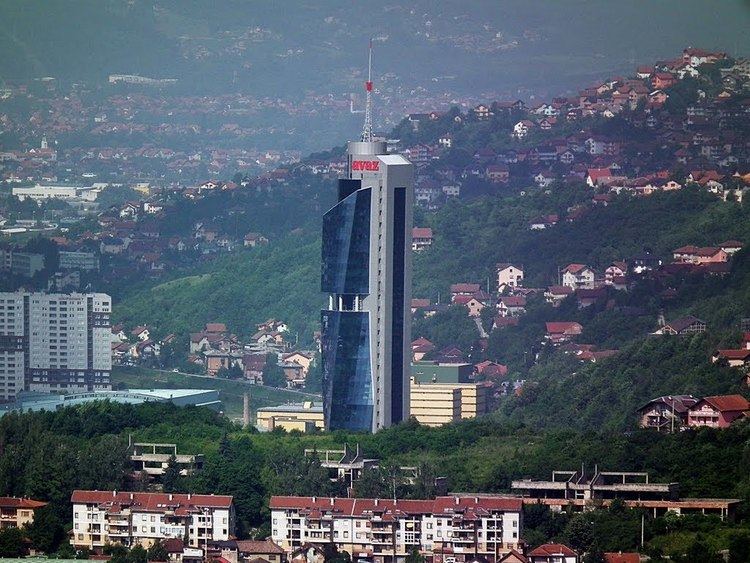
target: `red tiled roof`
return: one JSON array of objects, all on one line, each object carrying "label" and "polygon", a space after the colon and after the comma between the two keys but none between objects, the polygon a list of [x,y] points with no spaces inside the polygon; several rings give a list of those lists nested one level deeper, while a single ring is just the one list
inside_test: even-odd
[{"label": "red tiled roof", "polygon": [[506,307],[525,307],[527,302],[525,296],[506,296],[499,299]]},{"label": "red tiled roof", "polygon": [[257,555],[269,553],[274,554],[283,554],[284,550],[274,542],[270,540],[237,540],[237,546],[239,553],[255,554]]},{"label": "red tiled roof", "polygon": [[734,411],[743,411],[750,410],[750,402],[741,395],[737,394],[727,395],[705,397],[697,403],[693,408],[698,408],[701,403],[705,402],[717,409],[719,412]]},{"label": "red tiled roof", "polygon": [[481,288],[480,284],[470,283],[458,283],[450,286],[451,293],[470,293],[472,294],[478,292]]},{"label": "red tiled roof", "polygon": [[574,291],[572,287],[566,286],[553,285],[548,287],[548,292],[554,295],[571,295]]},{"label": "red tiled roof", "polygon": [[343,515],[360,516],[373,513],[380,513],[393,515],[397,513],[412,514],[428,514],[499,510],[520,512],[523,501],[519,498],[487,497],[478,496],[454,497],[439,497],[433,500],[422,500],[400,499],[395,501],[386,499],[360,499],[315,497],[272,496],[269,503],[270,509],[317,510],[323,512],[336,512]]},{"label": "red tiled roof", "polygon": [[575,274],[587,268],[587,266],[583,264],[572,263],[574,264],[570,264],[562,271],[574,274]]},{"label": "red tiled roof", "polygon": [[429,239],[433,238],[433,233],[431,228],[427,227],[413,227],[412,232],[412,238],[427,238]]},{"label": "red tiled roof", "polygon": [[582,326],[576,322],[546,322],[546,327],[547,333],[552,334],[560,334],[574,332],[582,330]]},{"label": "red tiled roof", "polygon": [[611,170],[608,168],[590,168],[587,172],[588,176],[590,177],[592,181],[596,182],[598,179],[612,176]]},{"label": "red tiled roof", "polygon": [[563,544],[557,544],[551,543],[549,544],[544,544],[532,550],[528,555],[531,556],[547,556],[562,555],[572,557],[577,557],[577,553],[567,546]]},{"label": "red tiled roof", "polygon": [[205,332],[214,333],[226,332],[228,327],[223,323],[207,323],[205,327]]},{"label": "red tiled roof", "polygon": [[43,507],[48,504],[44,502],[26,498],[12,497],[0,497],[0,508],[17,508],[34,509]]},{"label": "red tiled roof", "polygon": [[163,512],[166,506],[175,507],[175,512],[181,511],[190,512],[198,511],[202,507],[215,508],[230,508],[233,496],[217,495],[173,494],[161,493],[131,492],[74,490],[71,496],[71,502],[75,504],[91,504],[112,505],[113,508],[118,509],[122,506],[128,506],[140,511],[155,512]]},{"label": "red tiled roof", "polygon": [[604,553],[604,558],[606,563],[640,563],[640,555],[636,552],[632,552],[626,553],[620,552],[618,553]]},{"label": "red tiled roof", "polygon": [[745,360],[750,357],[750,349],[719,349],[717,352],[719,357],[724,358],[728,360]]}]

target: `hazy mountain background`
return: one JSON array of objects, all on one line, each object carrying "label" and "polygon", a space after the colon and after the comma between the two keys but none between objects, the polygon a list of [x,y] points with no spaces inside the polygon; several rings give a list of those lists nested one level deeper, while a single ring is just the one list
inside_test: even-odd
[{"label": "hazy mountain background", "polygon": [[[178,84],[165,90],[165,95],[242,93],[281,102],[288,110],[258,113],[258,125],[270,120],[289,135],[267,140],[267,146],[308,151],[329,148],[358,133],[362,117],[346,111],[349,96],[360,110],[368,38],[374,37],[377,98],[375,128],[388,131],[408,112],[444,109],[457,102],[475,103],[505,98],[544,99],[573,92],[600,79],[631,71],[636,65],[676,56],[688,45],[724,50],[734,55],[750,51],[750,2],[734,0],[629,0],[625,2],[582,0],[455,0],[371,3],[347,0],[297,1],[220,0],[0,0],[0,81],[53,76],[64,86],[80,80],[105,92],[108,74],[139,74],[159,78],[178,78]],[[315,116],[307,112],[295,119],[295,102],[312,97],[336,100],[341,110]]]},{"label": "hazy mountain background", "polygon": [[192,90],[244,89],[250,92],[292,97],[309,89],[358,90],[368,36],[375,37],[377,49],[376,72],[405,87],[430,86],[465,92],[488,90],[559,90],[579,86],[587,80],[632,68],[635,64],[672,56],[688,44],[740,53],[749,44],[750,2],[733,0],[631,0],[624,2],[583,0],[457,0],[372,3],[346,0],[268,2],[249,0],[2,0],[0,6],[0,75],[3,79],[49,75],[70,80],[104,80],[109,73],[140,73],[153,76],[181,78],[185,88]]}]

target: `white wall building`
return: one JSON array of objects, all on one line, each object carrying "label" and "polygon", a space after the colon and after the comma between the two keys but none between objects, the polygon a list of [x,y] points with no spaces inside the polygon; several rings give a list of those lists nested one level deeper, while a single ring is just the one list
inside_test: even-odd
[{"label": "white wall building", "polygon": [[26,199],[41,200],[50,199],[94,201],[101,192],[100,188],[89,187],[70,185],[46,185],[39,184],[29,187],[16,187],[12,188],[12,195],[17,196],[21,202]]},{"label": "white wall building", "polygon": [[59,268],[64,269],[90,271],[99,269],[99,258],[94,252],[72,251],[59,251]]},{"label": "white wall building", "polygon": [[75,490],[70,499],[73,505],[73,528],[70,543],[77,548],[87,548],[99,552],[107,543],[118,543],[128,546],[140,545],[148,547],[157,541],[169,538],[187,539],[186,545],[193,547],[204,547],[208,541],[228,541],[235,531],[235,514],[232,496],[131,492]]},{"label": "white wall building", "polygon": [[490,563],[494,563],[511,550],[521,549],[522,503],[521,498],[469,496],[439,497],[433,500],[404,500],[303,497],[274,497],[270,499],[272,539],[289,553],[303,545],[316,544],[322,547],[332,541],[340,551],[347,551],[353,558],[366,557],[377,563],[389,563],[402,559],[416,549],[428,559],[437,554],[465,554],[474,557],[482,556]]},{"label": "white wall building", "polygon": [[0,293],[0,398],[11,399],[22,389],[45,392],[76,392],[110,390],[111,354],[111,330],[110,326],[111,298],[105,294],[57,294],[16,292],[12,293]]}]

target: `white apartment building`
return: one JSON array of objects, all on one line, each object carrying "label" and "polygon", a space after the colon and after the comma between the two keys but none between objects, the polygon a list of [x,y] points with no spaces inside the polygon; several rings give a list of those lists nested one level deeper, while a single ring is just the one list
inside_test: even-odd
[{"label": "white apartment building", "polygon": [[70,185],[44,185],[39,184],[29,187],[16,187],[12,188],[12,195],[23,201],[28,198],[36,201],[48,199],[73,200],[95,201],[101,192],[99,188]]},{"label": "white apartment building", "polygon": [[315,544],[321,547],[332,541],[340,551],[347,551],[353,559],[365,557],[375,563],[396,563],[416,549],[429,560],[458,563],[482,557],[489,563],[495,563],[508,551],[521,549],[522,503],[521,498],[481,496],[457,496],[439,497],[433,500],[404,500],[303,497],[283,497],[275,496],[270,499],[272,539],[288,553],[306,544]]},{"label": "white apartment building", "polygon": [[12,274],[30,278],[40,271],[44,268],[44,256],[41,254],[20,252],[12,250],[4,250],[0,249],[0,270],[13,273]]},{"label": "white apartment building", "polygon": [[94,252],[72,251],[59,251],[59,268],[66,270],[81,270],[85,271],[98,270],[100,262],[98,257]]},{"label": "white apartment building", "polygon": [[11,400],[21,390],[48,392],[80,392],[110,390],[111,354],[111,330],[110,325],[111,299],[108,295],[99,293],[85,294],[74,293],[68,294],[13,292],[0,293],[0,398]]},{"label": "white apartment building", "polygon": [[233,497],[221,495],[203,495],[133,492],[75,490],[72,494],[71,501],[73,505],[73,528],[70,542],[76,548],[86,548],[98,552],[107,544],[117,543],[127,546],[141,545],[146,548],[159,540],[174,538],[185,540],[190,547],[204,547],[210,541],[228,541],[235,531],[235,517]]}]

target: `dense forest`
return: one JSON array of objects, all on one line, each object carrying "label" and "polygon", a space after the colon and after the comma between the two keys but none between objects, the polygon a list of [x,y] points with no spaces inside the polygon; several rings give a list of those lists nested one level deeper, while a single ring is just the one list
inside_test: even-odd
[{"label": "dense forest", "polygon": [[[511,479],[522,477],[546,478],[552,470],[597,466],[609,469],[649,471],[654,481],[680,481],[682,496],[732,497],[750,500],[750,424],[744,422],[724,431],[705,429],[666,436],[643,430],[631,433],[564,430],[537,432],[522,425],[477,418],[431,430],[412,421],[371,435],[338,432],[330,434],[266,433],[243,430],[207,409],[151,403],[136,406],[100,402],[53,412],[9,413],[0,419],[0,495],[23,495],[50,502],[27,533],[33,546],[51,553],[64,546],[65,532],[71,521],[69,498],[74,488],[142,490],[146,483],[130,474],[127,460],[129,439],[176,443],[181,452],[206,454],[204,470],[188,478],[175,473],[164,477],[164,490],[234,495],[241,537],[263,537],[269,533],[267,502],[271,494],[344,495],[346,486],[329,478],[316,455],[304,456],[304,449],[321,450],[359,443],[366,456],[381,459],[380,469],[366,472],[353,491],[361,497],[389,497],[394,487],[403,497],[428,498],[435,495],[434,476],[446,476],[452,492],[508,492]],[[550,538],[566,541],[582,549],[636,549],[640,536],[640,513],[617,506],[581,518],[531,507],[526,515],[526,539],[534,545]],[[727,548],[735,537],[747,537],[749,512],[744,504],[734,525],[709,518],[646,518],[646,549],[653,553],[680,554],[707,544],[712,549]],[[394,468],[400,465],[418,466],[418,479],[410,486]]]}]

